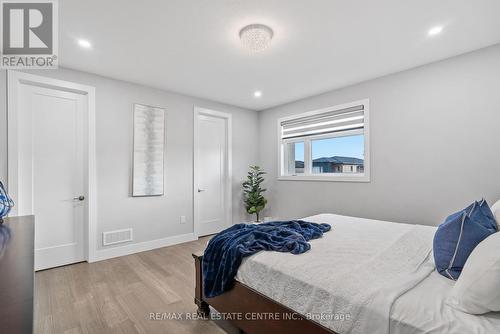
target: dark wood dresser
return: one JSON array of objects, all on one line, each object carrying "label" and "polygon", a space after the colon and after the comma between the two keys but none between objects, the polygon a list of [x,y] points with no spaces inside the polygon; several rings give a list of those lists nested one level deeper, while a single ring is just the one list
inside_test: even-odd
[{"label": "dark wood dresser", "polygon": [[0,333],[7,333],[12,334],[33,332],[34,296],[34,216],[24,216],[20,217],[5,218],[4,223],[0,225]]}]

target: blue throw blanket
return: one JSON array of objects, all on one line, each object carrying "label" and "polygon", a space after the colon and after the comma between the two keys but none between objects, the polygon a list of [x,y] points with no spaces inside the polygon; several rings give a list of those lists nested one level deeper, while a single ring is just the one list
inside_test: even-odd
[{"label": "blue throw blanket", "polygon": [[303,253],[309,250],[311,246],[307,241],[318,238],[331,229],[331,225],[314,223],[298,220],[278,221],[259,224],[237,224],[221,232],[211,239],[205,251],[202,263],[204,293],[206,297],[214,297],[230,289],[234,283],[234,279],[243,257],[249,256],[261,250],[270,250],[295,254]]}]

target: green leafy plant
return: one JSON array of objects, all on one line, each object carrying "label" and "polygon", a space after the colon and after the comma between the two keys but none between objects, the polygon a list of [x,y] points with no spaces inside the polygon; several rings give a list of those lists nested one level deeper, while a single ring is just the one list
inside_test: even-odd
[{"label": "green leafy plant", "polygon": [[256,214],[256,221],[259,221],[259,213],[265,208],[267,201],[262,194],[266,190],[261,187],[262,182],[264,182],[264,177],[262,176],[267,173],[258,166],[250,166],[247,176],[247,180],[243,182],[244,202],[246,206],[246,209],[249,214]]}]

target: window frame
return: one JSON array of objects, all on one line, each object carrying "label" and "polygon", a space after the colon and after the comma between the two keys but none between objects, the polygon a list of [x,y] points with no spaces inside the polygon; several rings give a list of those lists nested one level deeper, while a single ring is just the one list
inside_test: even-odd
[{"label": "window frame", "polygon": [[[302,113],[280,118],[277,120],[278,166],[278,175],[277,179],[283,181],[322,181],[345,182],[370,182],[370,158],[371,154],[370,147],[370,127],[369,98],[361,100]],[[360,135],[364,135],[364,173],[332,173],[312,174],[312,147],[311,142],[314,140],[349,136],[354,135]],[[324,113],[356,106],[363,104],[364,108],[364,126],[363,130],[352,130],[336,134],[322,134],[299,138],[281,139],[282,131],[281,122],[288,121],[303,117],[317,115]],[[285,144],[294,142],[304,142],[304,173],[290,174],[285,173],[286,164],[284,163],[285,151]]]}]

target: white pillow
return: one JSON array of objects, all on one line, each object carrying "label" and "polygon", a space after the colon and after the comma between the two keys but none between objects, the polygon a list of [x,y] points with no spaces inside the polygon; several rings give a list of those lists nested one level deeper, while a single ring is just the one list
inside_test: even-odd
[{"label": "white pillow", "polygon": [[472,314],[482,314],[494,311],[500,311],[500,231],[491,235],[484,240],[476,247],[468,258],[460,275],[452,290],[450,298],[448,300],[449,305],[461,311]]},{"label": "white pillow", "polygon": [[498,200],[491,208],[491,210],[493,213],[497,222],[497,225],[499,228],[500,231],[500,200]]}]

